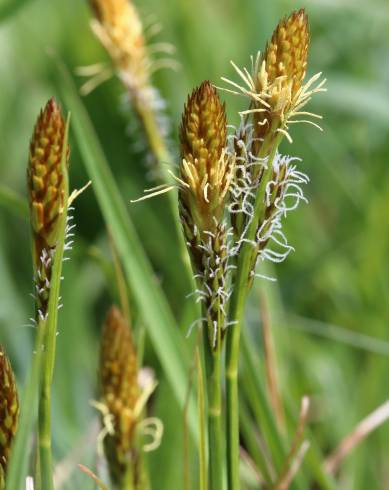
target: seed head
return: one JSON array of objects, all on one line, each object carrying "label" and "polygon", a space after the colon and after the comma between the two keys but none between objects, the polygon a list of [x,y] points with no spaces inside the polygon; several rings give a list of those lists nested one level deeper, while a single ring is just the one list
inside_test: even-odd
[{"label": "seed head", "polygon": [[129,86],[132,91],[135,95],[140,91],[149,85],[150,63],[146,50],[142,24],[138,12],[130,0],[90,0],[91,5],[96,17],[97,22],[92,25],[95,33],[107,50],[111,57],[116,68]]},{"label": "seed head", "polygon": [[0,347],[0,489],[4,488],[6,469],[11,449],[11,447],[17,428],[19,412],[19,404],[15,379],[9,360],[1,345]]},{"label": "seed head", "polygon": [[[63,169],[61,165],[65,135],[65,124],[60,107],[52,97],[40,114],[35,126],[30,146],[29,161],[27,175],[28,192],[31,216],[31,222],[35,240],[39,242],[38,252],[44,248],[50,248],[55,246],[57,237],[59,231],[61,214],[63,209],[67,180],[63,174]],[[67,156],[69,151],[67,148]]]},{"label": "seed head", "polygon": [[224,210],[226,197],[232,177],[233,165],[225,150],[227,133],[225,107],[221,102],[214,87],[206,80],[197,88],[190,95],[185,106],[180,129],[180,135],[182,162],[180,169],[180,178],[183,184],[180,193],[180,207],[190,220],[190,226],[194,226],[200,231],[213,231],[217,223],[221,220]]},{"label": "seed head", "polygon": [[230,62],[241,79],[240,83],[221,77],[230,87],[223,89],[234,94],[247,96],[250,100],[249,108],[240,113],[244,124],[252,124],[254,140],[252,147],[252,155],[263,158],[267,156],[276,136],[278,143],[280,135],[284,135],[292,143],[292,139],[288,131],[291,123],[308,123],[321,130],[320,126],[310,119],[321,119],[320,115],[301,110],[310,100],[314,94],[327,91],[324,87],[326,80],[320,80],[321,73],[316,74],[307,81],[304,81],[307,65],[307,59],[310,40],[308,21],[306,12],[302,9],[292,13],[289,17],[281,19],[275,30],[262,55],[259,51],[256,57],[251,57],[251,72],[246,68],[241,69],[235,63]]},{"label": "seed head", "polygon": [[293,12],[288,18],[284,17],[279,23],[273,33],[271,40],[267,45],[263,56],[267,77],[268,84],[273,84],[278,77],[283,77],[283,85],[289,85],[292,99],[301,87],[306,71],[308,50],[310,38],[309,34],[308,19],[304,9]]},{"label": "seed head", "polygon": [[300,103],[299,96],[306,71],[308,50],[310,38],[309,34],[308,19],[303,8],[282,19],[277,26],[260,60],[257,70],[255,83],[257,92],[261,95],[262,100],[252,105],[262,111],[253,113],[257,139],[264,139],[270,130],[276,130],[285,125],[290,114]]},{"label": "seed head", "polygon": [[129,326],[117,307],[112,307],[107,316],[102,336],[100,364],[100,380],[102,401],[112,419],[113,433],[107,435],[104,441],[106,454],[112,478],[116,483],[120,482],[133,455],[135,431],[138,415],[135,409],[140,393],[140,388],[138,382],[138,371],[136,354]]}]

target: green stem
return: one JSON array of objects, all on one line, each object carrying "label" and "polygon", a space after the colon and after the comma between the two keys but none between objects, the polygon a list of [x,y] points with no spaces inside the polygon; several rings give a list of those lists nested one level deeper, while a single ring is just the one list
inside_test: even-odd
[{"label": "green stem", "polygon": [[21,411],[19,421],[18,428],[12,450],[7,472],[6,486],[6,490],[12,490],[24,488],[25,482],[28,454],[28,443],[32,427],[36,419],[36,413],[35,406],[39,383],[39,376],[41,369],[43,354],[42,348],[44,332],[44,323],[40,321],[36,328],[37,335],[36,336],[34,353],[28,378],[25,384],[24,395],[21,402]]},{"label": "green stem", "polygon": [[265,208],[264,203],[267,183],[272,174],[272,166],[279,140],[277,138],[267,161],[267,167],[261,180],[254,206],[254,214],[246,235],[247,240],[242,243],[241,249],[238,257],[236,277],[231,299],[229,320],[233,325],[228,333],[226,343],[226,388],[227,410],[227,452],[228,490],[239,490],[240,486],[239,477],[239,409],[238,386],[238,369],[241,325],[248,292],[253,253],[253,247],[251,242],[255,239],[258,224],[264,217]]},{"label": "green stem", "polygon": [[223,490],[223,458],[222,435],[222,421],[221,417],[222,407],[221,374],[221,353],[220,342],[218,347],[214,351],[210,345],[207,332],[204,327],[203,337],[204,343],[204,351],[208,405],[208,431],[209,463],[209,488],[213,490]]},{"label": "green stem", "polygon": [[140,101],[134,99],[134,103],[135,109],[139,117],[149,144],[150,148],[156,159],[162,173],[167,172],[164,169],[163,165],[169,164],[170,166],[172,160],[163,137],[157,123],[155,112]]},{"label": "green stem", "polygon": [[42,488],[49,490],[53,490],[54,488],[52,474],[51,436],[51,412],[50,389],[48,391],[46,382],[42,382],[39,405],[39,457],[41,472],[41,478]]},{"label": "green stem", "polygon": [[39,419],[38,423],[39,429],[38,434],[42,488],[46,490],[54,490],[51,439],[51,389],[54,371],[56,347],[57,326],[61,277],[66,235],[68,196],[68,181],[66,157],[70,116],[68,116],[66,126],[63,148],[62,161],[61,161],[65,192],[60,229],[57,240],[51,274],[49,299],[47,309],[47,319],[44,332],[43,347],[44,352],[43,361],[41,368],[41,381],[39,405]]},{"label": "green stem", "polygon": [[122,490],[135,490],[134,481],[134,475],[132,463],[131,461],[127,466],[126,472],[121,485],[120,488]]},{"label": "green stem", "polygon": [[198,378],[197,379],[198,406],[199,428],[200,437],[199,448],[199,490],[208,490],[206,464],[206,430],[205,407],[205,392],[203,371],[198,348],[196,350],[196,362]]}]

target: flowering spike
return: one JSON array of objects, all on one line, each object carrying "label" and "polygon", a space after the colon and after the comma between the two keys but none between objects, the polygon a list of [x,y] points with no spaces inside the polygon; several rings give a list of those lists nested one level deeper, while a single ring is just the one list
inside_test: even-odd
[{"label": "flowering spike", "polygon": [[279,77],[283,77],[284,85],[290,85],[292,99],[301,87],[306,71],[308,50],[310,38],[308,23],[308,19],[304,9],[293,12],[288,18],[284,17],[279,23],[273,33],[271,40],[267,45],[263,57],[267,74],[268,83],[273,83]]},{"label": "flowering spike", "polygon": [[11,449],[12,442],[16,432],[17,428],[19,412],[19,404],[14,374],[9,359],[0,345],[0,489],[2,490],[5,486],[5,481],[6,469]]},{"label": "flowering spike", "polygon": [[180,192],[180,207],[188,215],[191,227],[195,226],[201,232],[206,231],[213,232],[221,219],[224,211],[226,197],[232,177],[232,168],[231,159],[225,154],[227,128],[226,121],[225,107],[221,102],[214,87],[206,80],[197,88],[190,95],[185,106],[180,129],[180,135],[182,162],[180,168],[180,178],[183,183]]},{"label": "flowering spike", "polygon": [[119,484],[125,474],[127,466],[135,456],[135,445],[134,440],[138,414],[136,412],[136,407],[140,394],[140,388],[138,382],[138,371],[136,354],[129,326],[118,308],[113,306],[108,313],[102,335],[100,362],[100,381],[102,401],[106,408],[109,417],[111,417],[112,431],[107,431],[108,433],[104,440],[104,447],[107,458],[112,479]]},{"label": "flowering spike", "polygon": [[251,148],[254,156],[262,158],[268,156],[274,143],[278,144],[283,135],[292,143],[288,124],[306,122],[321,129],[317,124],[308,118],[316,118],[321,119],[321,116],[301,110],[309,101],[313,94],[325,91],[325,80],[318,82],[321,74],[315,75],[305,83],[304,80],[307,67],[308,50],[310,41],[308,18],[303,8],[292,13],[289,17],[281,19],[275,30],[262,55],[258,51],[257,58],[251,57],[251,73],[245,68],[241,69],[232,63],[235,70],[241,79],[241,84],[223,77],[222,80],[229,84],[230,88],[224,90],[235,94],[247,96],[250,100],[250,108],[240,113],[245,126],[251,119],[253,126],[253,136],[255,141]]},{"label": "flowering spike", "polygon": [[63,174],[63,169],[61,163],[65,134],[65,124],[60,107],[52,97],[40,114],[36,123],[31,141],[27,174],[28,192],[31,216],[31,222],[35,240],[41,244],[37,248],[38,258],[42,249],[55,246],[60,224],[61,215],[64,204],[65,187],[68,181]]},{"label": "flowering spike", "polygon": [[223,219],[228,193],[233,176],[235,160],[226,151],[227,129],[225,106],[221,102],[214,87],[206,80],[189,96],[185,106],[180,129],[180,135],[182,162],[180,167],[179,208],[184,234],[187,242],[198,287],[197,292],[203,307],[203,317],[206,321],[210,344],[214,350],[218,348],[223,337],[225,326],[226,306],[229,295],[227,288],[227,232]]},{"label": "flowering spike", "polygon": [[69,153],[69,147],[64,148],[66,136],[66,125],[61,113],[61,109],[53,97],[51,98],[39,115],[31,139],[27,172],[27,182],[31,224],[33,235],[35,282],[36,311],[35,316],[37,321],[46,319],[52,267],[55,249],[60,231],[63,225],[64,213],[68,191],[68,179],[67,172]]},{"label": "flowering spike", "polygon": [[149,89],[149,80],[151,68],[151,62],[148,56],[145,44],[142,24],[138,13],[132,2],[127,0],[90,0],[91,6],[95,14],[97,20],[92,25],[94,31],[110,55],[116,68],[134,96],[144,95]]}]

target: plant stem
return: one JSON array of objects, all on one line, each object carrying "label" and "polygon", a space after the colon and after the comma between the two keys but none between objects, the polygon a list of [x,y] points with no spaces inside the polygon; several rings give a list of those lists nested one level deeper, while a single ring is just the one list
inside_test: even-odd
[{"label": "plant stem", "polygon": [[223,490],[223,459],[222,436],[222,421],[221,417],[222,405],[221,376],[221,353],[220,342],[215,350],[211,348],[206,328],[204,328],[203,336],[204,344],[204,353],[208,403],[208,437],[209,459],[209,488],[213,490]]},{"label": "plant stem", "polygon": [[121,485],[120,490],[134,490],[134,474],[132,465],[131,461],[127,466],[126,472]]},{"label": "plant stem", "polygon": [[43,353],[42,349],[44,330],[44,326],[41,320],[36,327],[36,336],[34,352],[28,378],[25,384],[24,394],[21,404],[21,410],[18,427],[12,450],[7,473],[6,486],[6,490],[24,489],[28,455],[28,442],[32,427],[35,421],[36,413],[35,406],[39,383],[39,376],[41,368]]},{"label": "plant stem", "polygon": [[51,445],[51,411],[50,388],[48,385],[47,381],[42,380],[42,384],[41,389],[39,405],[39,457],[41,472],[42,489],[53,490],[52,466]]},{"label": "plant stem", "polygon": [[51,389],[55,362],[57,327],[60,287],[62,272],[63,257],[65,248],[68,202],[68,182],[66,156],[70,116],[68,115],[65,132],[61,165],[66,191],[64,197],[64,202],[62,211],[61,226],[57,239],[51,273],[49,298],[47,308],[47,319],[44,326],[43,351],[43,362],[41,366],[40,394],[39,405],[38,432],[41,476],[42,488],[46,490],[54,490],[51,442]]},{"label": "plant stem", "polygon": [[250,274],[252,265],[253,249],[252,242],[255,238],[258,225],[264,217],[265,208],[264,203],[267,183],[272,174],[272,167],[278,144],[278,139],[276,139],[267,161],[267,167],[264,171],[255,201],[253,217],[248,229],[246,239],[242,244],[238,259],[236,277],[231,298],[229,321],[234,325],[228,333],[226,343],[226,388],[227,410],[227,452],[228,490],[239,490],[240,486],[239,477],[239,409],[238,386],[238,369],[241,325],[243,318],[245,304],[248,293]]},{"label": "plant stem", "polygon": [[[159,166],[167,163],[171,164],[171,157],[167,148],[163,137],[157,123],[156,115],[152,108],[148,107],[141,101],[134,99],[134,107],[139,117],[149,144],[151,150],[156,159]],[[163,172],[163,168],[159,169]]]},{"label": "plant stem", "polygon": [[196,352],[196,362],[198,378],[197,379],[197,386],[199,425],[200,440],[199,447],[199,490],[207,490],[208,488],[207,482],[206,461],[206,433],[205,410],[205,396],[204,379],[200,357],[199,350],[197,347]]}]

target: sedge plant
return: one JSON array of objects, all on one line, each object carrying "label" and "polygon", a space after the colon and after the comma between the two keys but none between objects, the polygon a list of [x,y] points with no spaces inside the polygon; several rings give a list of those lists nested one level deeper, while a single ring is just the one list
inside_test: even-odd
[{"label": "sedge plant", "polygon": [[[227,144],[225,110],[213,86],[207,81],[193,91],[185,107],[180,132],[182,162],[178,178],[180,216],[197,284],[196,295],[202,306],[202,319],[208,401],[209,485],[211,489],[224,489],[224,468],[227,468],[228,489],[236,490],[240,489],[239,466],[240,453],[239,426],[238,367],[240,347],[240,336],[245,304],[255,276],[271,279],[256,272],[257,264],[265,259],[276,263],[284,260],[292,250],[282,229],[283,219],[305,199],[301,186],[309,181],[308,177],[297,169],[296,158],[280,155],[278,148],[284,136],[291,144],[290,126],[299,122],[307,122],[317,126],[311,119],[321,117],[303,110],[313,94],[325,90],[318,74],[304,84],[309,42],[308,20],[304,10],[298,10],[280,21],[264,51],[251,59],[251,71],[232,64],[241,79],[239,83],[223,77],[228,86],[222,90],[245,96],[248,100],[248,107],[240,112],[241,123],[231,135]],[[226,462],[223,456],[224,446],[222,379],[222,350],[226,338]]]},{"label": "sedge plant", "polygon": [[[290,131],[293,124],[304,122],[319,127],[314,121],[321,117],[304,109],[312,96],[325,90],[319,73],[305,82],[310,38],[307,15],[302,8],[279,22],[263,52],[251,58],[250,70],[231,63],[239,80],[223,78],[224,86],[220,90],[207,79],[194,89],[185,103],[179,130],[180,157],[177,175],[164,170],[164,163],[173,161],[158,123],[157,99],[150,78],[154,68],[139,16],[133,4],[125,0],[90,0],[94,15],[93,30],[109,54],[113,65],[90,67],[82,73],[94,76],[81,89],[86,93],[115,72],[125,86],[159,167],[162,184],[146,195],[153,196],[176,189],[179,193],[168,193],[173,213],[178,216],[191,265],[195,285],[194,295],[201,308],[200,324],[202,337],[202,360],[196,347],[200,438],[200,488],[211,490],[239,490],[242,486],[240,470],[241,453],[240,434],[244,431],[250,450],[257,455],[256,439],[251,437],[247,407],[239,414],[238,368],[241,349],[240,340],[247,300],[255,278],[274,280],[259,271],[262,261],[282,262],[293,249],[283,230],[284,219],[305,199],[302,188],[310,179],[298,169],[298,158],[280,154],[281,141],[293,142]],[[26,462],[25,448],[35,417],[25,409],[34,405],[38,393],[38,454],[35,472],[35,489],[54,490],[51,438],[51,399],[63,255],[70,245],[66,243],[70,230],[68,212],[73,196],[69,197],[68,174],[69,155],[68,138],[69,120],[65,121],[56,100],[51,99],[38,117],[31,142],[27,177],[33,245],[36,346],[28,385],[18,423],[18,400],[13,375],[4,353],[0,348],[0,411],[0,489],[14,490],[22,487]],[[106,459],[112,487],[121,490],[150,490],[150,482],[144,453],[157,447],[162,435],[162,427],[158,419],[146,417],[146,402],[156,386],[154,381],[142,386],[136,347],[128,319],[117,307],[112,307],[106,318],[102,335],[98,380],[99,400],[94,404],[101,414],[101,431],[97,440]],[[108,172],[99,174],[95,160],[105,162],[101,154],[88,151],[94,132],[89,130],[89,120],[81,112],[75,117],[77,134],[91,136],[81,143],[81,152],[86,155],[88,171],[95,169],[98,199],[108,219],[117,216],[110,208],[107,188],[118,198],[115,183]],[[300,444],[308,409],[305,402],[295,443],[289,456],[274,462],[274,475],[265,464],[263,470],[266,488],[290,488],[295,473],[289,471]],[[135,291],[139,284],[131,275],[140,260],[126,257],[129,242],[136,243],[117,199],[118,225],[112,227],[115,242],[115,229],[122,231],[117,250],[125,266],[127,286]],[[242,96],[247,101],[239,114],[240,124],[229,131],[225,105],[219,95],[223,91]],[[144,295],[151,292],[159,300],[153,282],[143,279],[143,288],[134,295],[142,306],[147,304]],[[103,488],[107,488],[94,473],[84,469]],[[184,375],[170,366],[170,378]],[[160,325],[170,324],[170,314],[165,314]],[[160,301],[155,301],[153,313],[161,311]],[[165,353],[164,366],[172,362]],[[261,411],[263,402],[260,398],[256,408]],[[145,443],[145,435],[153,438],[152,442]],[[244,356],[251,349],[243,345]],[[153,316],[143,312],[147,321]],[[250,363],[251,379],[255,369]]]}]

